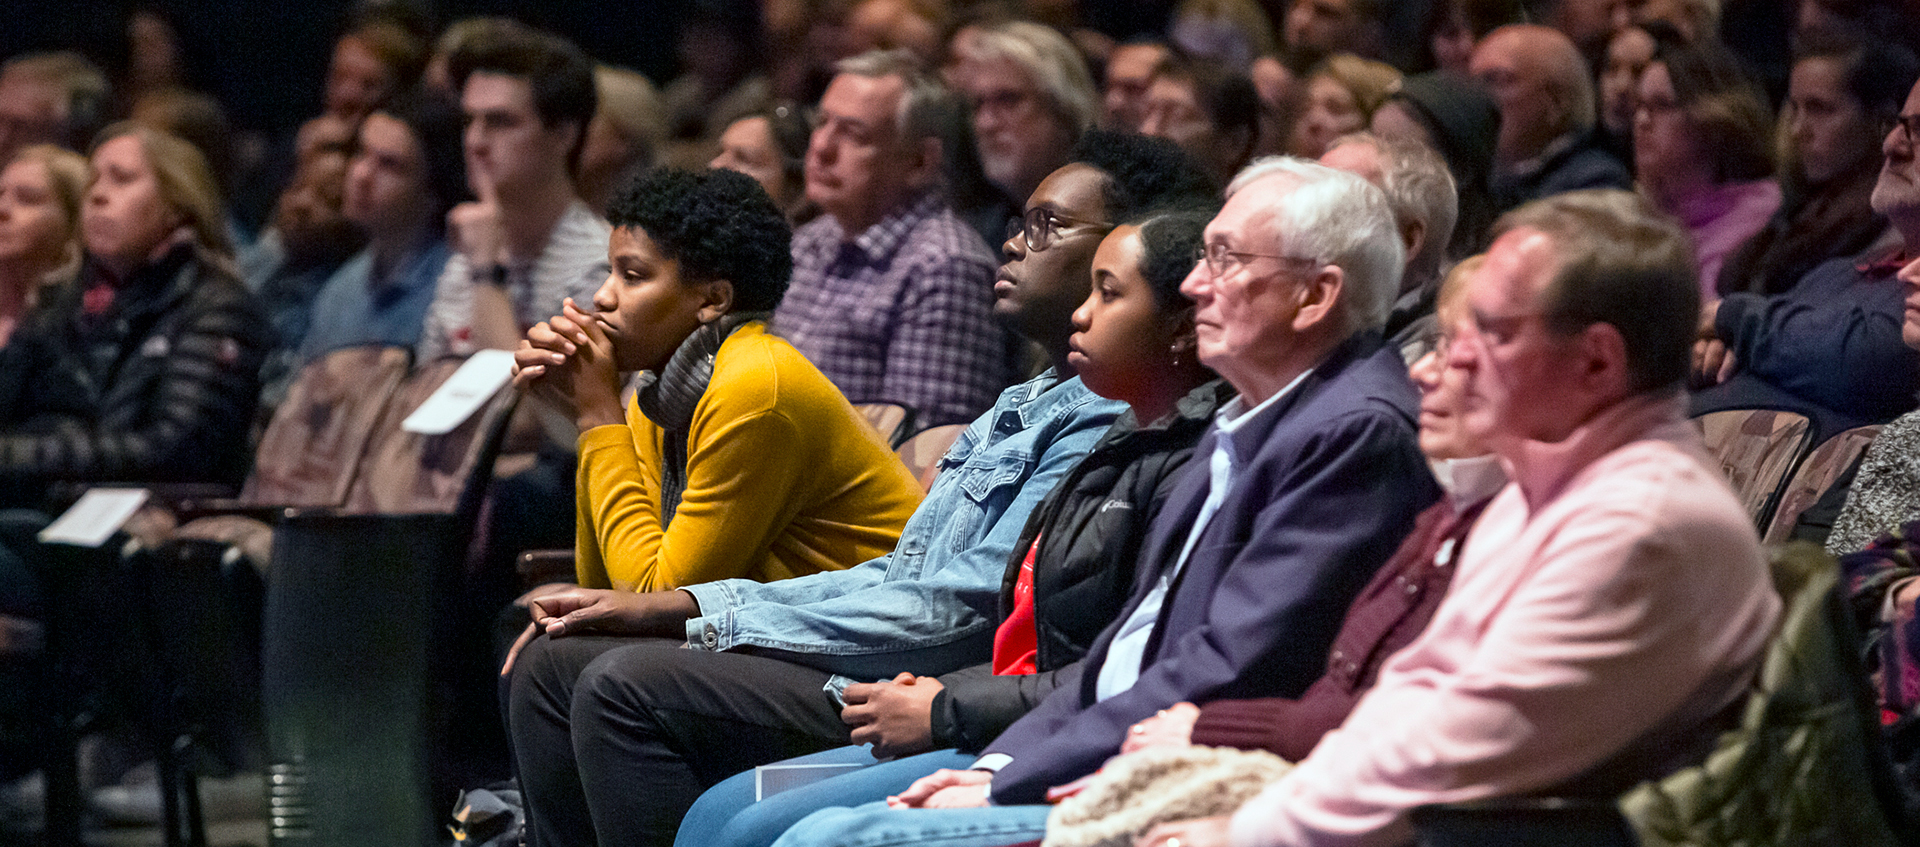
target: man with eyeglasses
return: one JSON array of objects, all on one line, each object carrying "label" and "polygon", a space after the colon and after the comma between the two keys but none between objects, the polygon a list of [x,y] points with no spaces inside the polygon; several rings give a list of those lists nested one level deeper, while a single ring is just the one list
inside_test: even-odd
[{"label": "man with eyeglasses", "polygon": [[[1899,268],[1920,254],[1920,164],[1916,160],[1916,124],[1920,124],[1920,84],[1916,84],[1883,139],[1883,165],[1869,201],[1874,211],[1886,217],[1902,240],[1898,247],[1820,263],[1782,294],[1733,293],[1703,306],[1694,356],[1692,414],[1743,408],[1778,408],[1809,415],[1817,440],[1852,427],[1887,422],[1915,408],[1915,394],[1920,391],[1920,353],[1902,342],[1905,288],[1894,276]],[[1841,552],[1858,548],[1886,527],[1858,527]]]},{"label": "man with eyeglasses", "polygon": [[853,684],[895,679],[901,673],[933,678],[989,659],[1003,578],[1030,513],[1104,436],[1124,405],[1090,393],[1067,365],[1072,310],[1090,292],[1092,257],[1111,221],[1127,219],[1161,202],[1206,195],[1205,176],[1162,142],[1131,136],[1108,137],[1104,147],[1084,149],[1052,189],[1037,192],[1021,225],[1009,235],[999,285],[998,317],[1046,352],[1053,368],[1002,393],[996,405],[972,424],[941,461],[939,475],[892,553],[843,570],[766,583],[726,580],[643,594],[579,589],[535,599],[532,614],[547,636],[530,642],[511,670],[508,695],[511,732],[518,760],[538,765],[519,774],[528,804],[530,832],[539,846],[670,843],[685,812],[706,786],[763,763],[847,745],[852,731],[842,716],[842,692]]},{"label": "man with eyeglasses", "polygon": [[[1484,262],[1466,283],[1464,327],[1449,346],[1446,365],[1465,388],[1458,424],[1498,454],[1512,479],[1488,504],[1460,551],[1451,587],[1422,634],[1383,663],[1376,682],[1337,729],[1232,815],[1161,825],[1134,842],[1142,847],[1374,847],[1412,843],[1411,811],[1423,805],[1534,795],[1590,797],[1609,802],[1632,785],[1704,759],[1744,703],[1782,607],[1752,525],[1682,411],[1690,325],[1698,304],[1697,272],[1686,233],[1638,196],[1624,191],[1580,191],[1536,201],[1501,218]],[[1497,844],[1595,841],[1511,820]],[[1837,742],[1808,728],[1806,750]]]},{"label": "man with eyeglasses", "polygon": [[1299,695],[1325,670],[1329,646],[1348,606],[1439,493],[1416,442],[1415,394],[1400,358],[1377,333],[1399,284],[1404,251],[1384,194],[1358,176],[1295,158],[1269,158],[1251,164],[1229,185],[1226,205],[1207,227],[1205,253],[1181,288],[1195,303],[1199,358],[1239,391],[1239,396],[1221,409],[1146,535],[1132,597],[1069,679],[992,743],[970,768],[938,771],[887,802],[819,811],[789,828],[778,847],[857,843],[862,834],[947,847],[1004,844],[1042,835],[1050,808],[1042,804],[1048,789],[1086,776],[1119,751],[1130,727],[1179,702]]},{"label": "man with eyeglasses", "polygon": [[920,70],[917,57],[906,51],[871,52],[843,61],[823,97],[805,162],[807,197],[826,214],[795,231],[792,246],[794,270],[787,294],[776,311],[773,326],[855,403],[888,402],[912,408],[921,427],[967,422],[985,410],[1014,378],[1012,340],[989,315],[995,261],[980,236],[950,210],[939,189],[943,157],[964,153],[942,148],[941,128],[957,118],[958,105],[951,93]]}]

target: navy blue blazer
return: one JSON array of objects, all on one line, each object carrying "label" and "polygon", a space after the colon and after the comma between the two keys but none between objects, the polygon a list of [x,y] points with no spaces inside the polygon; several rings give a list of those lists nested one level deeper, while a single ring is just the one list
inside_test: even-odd
[{"label": "navy blue blazer", "polygon": [[1086,657],[1035,710],[1015,723],[984,751],[1013,757],[993,778],[992,799],[999,804],[1041,803],[1047,788],[1087,775],[1115,755],[1129,726],[1176,702],[1299,695],[1323,672],[1328,649],[1352,600],[1399,545],[1419,513],[1440,495],[1417,444],[1417,394],[1397,353],[1368,331],[1341,344],[1290,393],[1240,428],[1237,440],[1258,445],[1170,588],[1134,686],[1102,702],[1095,702],[1095,682],[1116,631],[1176,560],[1209,491],[1209,461],[1218,431],[1209,429],[1145,539],[1132,596]]}]

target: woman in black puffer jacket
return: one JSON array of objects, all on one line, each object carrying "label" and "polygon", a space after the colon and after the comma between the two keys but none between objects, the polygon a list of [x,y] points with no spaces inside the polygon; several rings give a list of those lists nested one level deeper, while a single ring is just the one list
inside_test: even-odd
[{"label": "woman in black puffer jacket", "polygon": [[226,221],[212,176],[200,151],[174,136],[125,122],[103,131],[91,157],[92,176],[81,214],[84,257],[75,280],[54,290],[25,319],[0,360],[0,504],[31,507],[44,505],[49,486],[61,482],[239,482],[249,465],[248,441],[258,389],[258,368],[272,341],[256,302],[233,273]]}]

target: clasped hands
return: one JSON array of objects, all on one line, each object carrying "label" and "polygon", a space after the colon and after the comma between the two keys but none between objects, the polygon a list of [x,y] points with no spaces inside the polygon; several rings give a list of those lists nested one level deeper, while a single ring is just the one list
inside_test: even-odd
[{"label": "clasped hands", "polygon": [[599,425],[620,424],[625,420],[619,397],[620,382],[611,340],[593,315],[579,308],[571,297],[563,301],[563,312],[531,327],[514,352],[513,384],[572,416],[582,432]]},{"label": "clasped hands", "polygon": [[588,632],[603,634],[672,636],[683,634],[686,620],[699,615],[698,603],[691,594],[677,590],[637,593],[625,591],[574,587],[533,596],[527,605],[533,621],[511,647],[500,673],[504,677],[510,672],[519,654],[534,638],[543,633],[551,638]]},{"label": "clasped hands", "polygon": [[1693,349],[1691,383],[1696,388],[1710,387],[1726,381],[1737,369],[1737,358],[1722,339],[1718,338],[1715,324],[1720,301],[1714,300],[1703,304],[1695,345]]}]

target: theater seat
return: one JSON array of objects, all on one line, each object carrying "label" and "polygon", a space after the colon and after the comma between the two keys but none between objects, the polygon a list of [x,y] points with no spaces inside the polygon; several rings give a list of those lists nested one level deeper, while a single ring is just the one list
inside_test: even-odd
[{"label": "theater seat", "polygon": [[940,460],[966,429],[967,424],[952,424],[926,429],[908,439],[897,448],[896,452],[925,490],[930,488],[938,472]]},{"label": "theater seat", "polygon": [[1778,543],[1786,541],[1804,512],[1822,499],[1833,485],[1866,450],[1884,426],[1870,425],[1843,431],[1817,446],[1797,468],[1782,490],[1778,502],[1762,540],[1768,543]]},{"label": "theater seat", "polygon": [[854,408],[885,438],[889,446],[896,448],[912,434],[915,415],[913,410],[903,405],[892,403],[875,402],[854,404]]},{"label": "theater seat", "polygon": [[265,621],[263,685],[269,752],[269,834],[275,845],[368,844],[419,847],[437,843],[435,816],[447,801],[429,789],[429,764],[443,747],[447,736],[435,727],[434,693],[452,651],[449,623],[481,496],[517,394],[503,386],[467,422],[441,436],[404,432],[399,424],[460,366],[461,359],[444,359],[422,366],[399,387],[368,446],[366,464],[341,508],[290,510],[275,528]]},{"label": "theater seat", "polygon": [[1779,491],[1810,444],[1811,435],[1809,419],[1797,413],[1766,409],[1741,409],[1708,413],[1693,419],[1701,431],[1707,451],[1718,460],[1734,491],[1757,527],[1764,527],[1777,501]]}]

